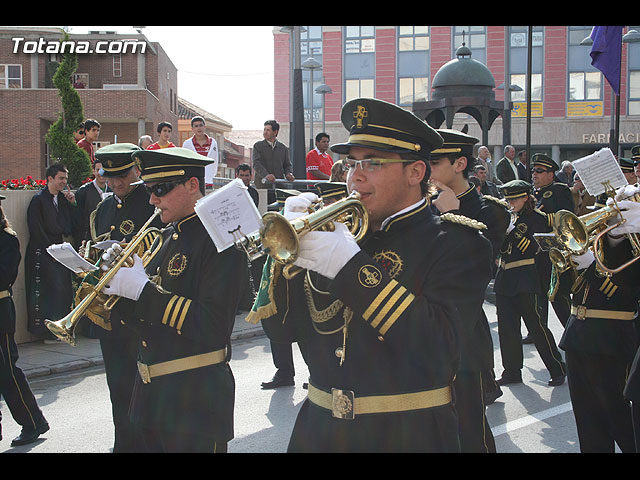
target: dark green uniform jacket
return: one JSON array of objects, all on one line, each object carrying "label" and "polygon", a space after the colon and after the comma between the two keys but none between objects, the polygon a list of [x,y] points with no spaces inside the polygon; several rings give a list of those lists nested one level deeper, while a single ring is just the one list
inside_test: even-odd
[{"label": "dark green uniform jacket", "polygon": [[[12,230],[8,229],[0,229],[0,292],[12,292],[12,287],[16,279],[21,258],[19,242],[17,235]],[[0,298],[0,334],[11,334],[15,333],[16,321],[16,315],[14,303],[11,296],[4,296],[4,298]]]},{"label": "dark green uniform jacket", "polygon": [[548,255],[548,252],[539,252],[539,246],[532,234],[537,233],[549,232],[548,216],[536,209],[535,209],[527,214],[520,213],[515,222],[515,227],[506,235],[501,251],[501,265],[496,274],[494,286],[494,292],[501,295],[512,296],[522,293],[542,293],[542,288],[536,264],[541,255]]},{"label": "dark green uniform jacket", "polygon": [[[451,385],[460,365],[460,340],[467,325],[455,305],[464,300],[475,302],[482,298],[491,274],[489,242],[475,229],[445,220],[432,214],[425,201],[411,210],[396,217],[381,230],[368,234],[361,243],[362,250],[347,263],[332,282],[311,272],[312,288],[304,288],[306,275],[302,273],[289,282],[279,277],[274,290],[278,313],[262,322],[272,340],[292,338],[286,330],[296,330],[310,373],[310,386],[329,393],[334,388],[352,391],[356,397],[365,396],[394,395],[431,390]],[[353,420],[333,418],[331,411],[312,403],[307,399],[302,406],[289,445],[289,451],[343,452],[458,451],[456,412],[451,404],[414,411],[357,415]],[[313,299],[313,309],[321,312],[339,299],[353,314],[348,327],[344,362],[341,366],[337,353],[343,345],[344,308],[332,313],[312,315],[318,321],[313,327],[307,297],[310,292]]]},{"label": "dark green uniform jacket", "polygon": [[139,361],[151,365],[228,348],[225,362],[152,378],[150,383],[144,384],[137,376],[132,402],[131,418],[136,425],[178,434],[197,434],[222,442],[233,439],[233,415],[235,383],[228,361],[230,357],[230,339],[242,285],[242,269],[247,267],[246,258],[238,249],[231,248],[219,253],[198,217],[194,214],[164,229],[162,249],[145,269],[149,275],[159,275],[161,287],[148,283],[135,305],[132,317],[139,320],[140,336]]}]

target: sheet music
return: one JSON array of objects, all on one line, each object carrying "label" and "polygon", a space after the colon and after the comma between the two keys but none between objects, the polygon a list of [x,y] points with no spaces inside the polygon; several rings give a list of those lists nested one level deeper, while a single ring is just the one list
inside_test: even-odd
[{"label": "sheet music", "polygon": [[262,222],[261,216],[246,187],[240,178],[235,180],[205,196],[196,202],[195,210],[217,248],[219,253],[234,245],[239,235],[248,235],[259,230]]},{"label": "sheet music", "polygon": [[592,154],[572,162],[575,169],[589,194],[595,197],[605,192],[604,182],[609,182],[614,189],[628,184],[628,183],[615,157],[610,149],[605,147]]},{"label": "sheet music", "polygon": [[55,259],[76,274],[91,271],[98,270],[98,267],[88,262],[76,252],[72,245],[67,242],[60,244],[52,245],[47,248],[47,252]]}]

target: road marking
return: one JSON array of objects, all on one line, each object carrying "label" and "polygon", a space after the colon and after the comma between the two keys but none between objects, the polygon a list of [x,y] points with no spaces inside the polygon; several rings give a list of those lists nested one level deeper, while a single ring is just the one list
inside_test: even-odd
[{"label": "road marking", "polygon": [[567,412],[572,410],[572,404],[570,402],[530,415],[493,427],[492,430],[494,437],[525,427],[544,420]]}]

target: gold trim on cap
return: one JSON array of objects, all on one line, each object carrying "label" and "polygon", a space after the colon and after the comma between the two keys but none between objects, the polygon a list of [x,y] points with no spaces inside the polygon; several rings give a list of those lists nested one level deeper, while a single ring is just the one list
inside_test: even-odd
[{"label": "gold trim on cap", "polygon": [[509,195],[504,195],[505,200],[506,199],[513,198],[517,198],[523,196],[529,195],[529,192],[523,192],[521,193]]},{"label": "gold trim on cap", "polygon": [[460,148],[442,148],[435,150],[431,151],[431,154],[435,154],[454,153],[458,153],[462,151],[462,149]]},{"label": "gold trim on cap", "polygon": [[164,178],[174,176],[184,176],[186,171],[182,170],[175,170],[177,171],[160,172],[146,175],[142,175],[141,178],[145,181],[154,180],[152,179],[160,178]]},{"label": "gold trim on cap", "polygon": [[114,172],[119,171],[133,167],[135,164],[135,160],[130,163],[126,165],[120,167],[110,168],[109,167],[105,168],[105,162],[100,160],[101,159],[97,159],[96,162],[101,163],[102,163],[103,167],[102,167],[104,171],[110,172]]},{"label": "gold trim on cap", "polygon": [[349,143],[353,141],[368,141],[408,149],[408,150],[419,151],[421,150],[421,146],[416,143],[407,142],[387,137],[365,134],[354,134],[349,137]]}]

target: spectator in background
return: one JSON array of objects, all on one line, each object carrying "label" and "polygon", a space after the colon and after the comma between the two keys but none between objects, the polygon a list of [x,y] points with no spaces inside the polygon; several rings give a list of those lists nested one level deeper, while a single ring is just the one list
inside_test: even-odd
[{"label": "spectator in background", "polygon": [[477,153],[477,160],[479,164],[486,168],[486,175],[489,181],[494,182],[495,174],[494,170],[495,166],[492,161],[489,150],[486,146],[479,146]]},{"label": "spectator in background", "polygon": [[92,167],[95,162],[95,149],[93,143],[97,142],[100,132],[101,127],[100,123],[93,119],[89,119],[84,122],[84,137],[77,142],[77,145],[88,153],[91,161]]},{"label": "spectator in background", "polygon": [[91,238],[89,227],[89,217],[99,203],[110,194],[111,191],[107,184],[107,179],[101,175],[102,163],[98,160],[94,163],[93,172],[94,179],[90,182],[84,184],[76,191],[75,195],[76,203],[74,227],[74,237],[76,249],[83,241]]},{"label": "spectator in background", "polygon": [[331,169],[331,173],[330,182],[346,182],[347,172],[344,167],[344,164],[342,160],[337,160],[333,165]]},{"label": "spectator in background", "polygon": [[165,148],[171,148],[176,146],[169,140],[171,136],[172,132],[172,127],[171,123],[167,122],[160,122],[157,127],[157,132],[159,135],[158,141],[150,145],[146,150],[155,150]]},{"label": "spectator in background", "polygon": [[[243,291],[240,300],[237,313],[243,310],[250,311],[254,301],[255,294],[259,289],[264,263],[266,259],[264,256],[252,261],[244,271],[243,278]],[[237,166],[235,171],[236,178],[240,178],[248,189],[250,195],[257,208],[259,204],[259,195],[257,190],[251,185],[252,175],[251,167],[248,164],[244,163]]]},{"label": "spectator in background", "polygon": [[505,184],[512,180],[521,179],[519,171],[517,167],[517,161],[515,158],[515,148],[511,145],[504,146],[504,157],[496,164],[496,178],[503,184]]},{"label": "spectator in background", "polygon": [[151,136],[147,135],[142,135],[144,136],[141,136],[138,142],[138,145],[141,149],[146,150],[153,142],[153,140]]},{"label": "spectator in background", "polygon": [[590,212],[593,211],[587,208],[595,204],[595,198],[586,191],[586,189],[579,176],[577,173],[574,177],[574,182],[571,188],[571,190],[575,207],[575,215],[581,216]]},{"label": "spectator in background", "polygon": [[289,156],[289,148],[277,140],[280,126],[278,122],[274,120],[269,120],[264,123],[263,136],[264,140],[256,142],[253,147],[253,163],[255,175],[254,185],[257,189],[275,188],[275,183],[277,179],[286,179],[290,181],[295,180]]},{"label": "spectator in background", "polygon": [[574,183],[574,179],[575,171],[571,162],[567,160],[562,162],[560,171],[556,172],[556,180],[562,183],[566,184],[570,187],[572,187]]},{"label": "spectator in background", "polygon": [[67,186],[68,172],[62,164],[55,164],[46,169],[47,186],[32,198],[27,211],[27,222],[30,236],[25,255],[25,278],[27,298],[28,330],[35,335],[43,336],[45,343],[57,342],[57,338],[45,327],[44,320],[56,321],[67,315],[71,309],[73,295],[71,271],[48,254],[46,249],[51,245],[66,242],[73,243],[72,233],[73,221],[72,205],[75,201],[74,193],[64,191]]},{"label": "spectator in background", "polygon": [[80,124],[77,130],[75,131],[74,132],[74,141],[77,143],[84,138],[84,123]]},{"label": "spectator in background", "polygon": [[216,140],[205,133],[205,122],[204,118],[200,116],[196,116],[191,119],[191,125],[193,136],[188,139],[183,143],[182,147],[194,151],[203,156],[210,158],[213,162],[205,167],[205,183],[209,184],[213,183],[213,178],[217,176],[219,158],[218,153],[218,146]]},{"label": "spectator in background", "polygon": [[[49,430],[49,425],[40,409],[23,372],[16,364],[18,357],[18,349],[14,337],[16,326],[16,311],[12,296],[12,287],[16,279],[21,258],[19,241],[16,232],[13,231],[0,205],[0,395],[8,407],[13,418],[22,428],[21,434],[12,441],[11,446],[18,446],[34,442],[39,436]],[[0,201],[5,200],[5,196],[0,195]]]},{"label": "spectator in background", "polygon": [[313,150],[309,151],[306,157],[306,176],[307,180],[329,180],[331,175],[331,169],[333,165],[333,161],[331,157],[327,152],[329,146],[330,138],[327,133],[321,132],[315,136],[315,143],[316,147]]},{"label": "spectator in background", "polygon": [[527,150],[522,150],[517,153],[517,162],[516,167],[519,173],[520,179],[527,180],[527,173],[528,172],[526,163],[527,161]]},{"label": "spectator in background", "polygon": [[478,178],[481,183],[480,193],[484,195],[489,195],[497,198],[501,198],[504,196],[500,191],[495,184],[487,179],[488,175],[487,169],[481,164],[474,166],[474,176]]}]

